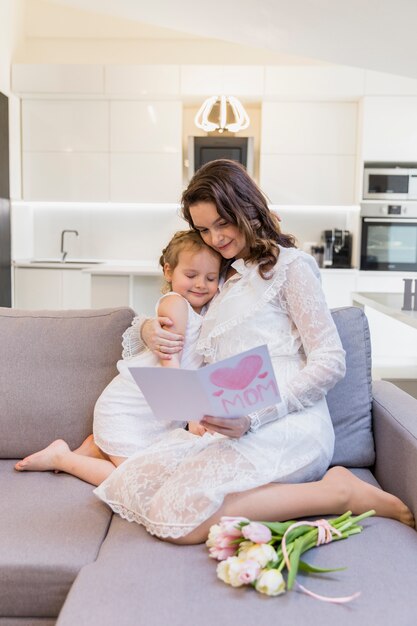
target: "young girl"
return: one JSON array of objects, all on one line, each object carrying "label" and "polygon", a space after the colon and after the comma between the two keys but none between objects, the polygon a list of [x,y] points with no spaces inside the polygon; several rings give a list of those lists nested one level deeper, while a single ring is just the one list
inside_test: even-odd
[{"label": "young girl", "polygon": [[[397,498],[360,480],[343,467],[328,468],[333,456],[334,435],[325,395],[345,374],[345,354],[321,288],[319,271],[312,257],[296,249],[293,238],[282,233],[278,221],[268,207],[265,197],[244,169],[233,161],[219,160],[207,163],[195,174],[182,197],[184,217],[205,243],[229,260],[223,285],[204,318],[197,349],[208,364],[262,344],[268,344],[282,399],[281,404],[231,420],[206,415],[202,423],[215,436],[194,437],[178,429],[167,433],[156,443],[132,456],[95,490],[96,494],[124,518],[143,524],[150,533],[173,542],[190,544],[204,541],[211,525],[223,515],[268,520],[284,520],[296,517],[341,513],[349,509],[358,514],[374,507],[378,515],[395,518],[412,526],[414,518],[406,505]],[[155,322],[148,322],[141,332],[145,341],[162,359],[170,349],[166,329],[163,335]],[[178,341],[178,335],[173,333],[171,338]]]},{"label": "young girl", "polygon": [[[14,468],[19,471],[40,471],[51,470],[67,472],[95,485],[100,484],[111,472],[131,455],[148,447],[166,433],[185,426],[187,422],[161,421],[154,418],[150,409],[129,371],[130,366],[150,366],[181,367],[195,369],[201,366],[202,358],[195,349],[202,321],[201,311],[217,292],[221,260],[221,255],[205,245],[198,233],[191,231],[177,232],[162,253],[160,260],[169,291],[161,297],[156,306],[156,315],[172,319],[174,331],[185,336],[182,353],[175,354],[171,360],[160,361],[152,352],[148,350],[128,360],[120,360],[117,364],[119,374],[107,386],[97,401],[94,412],[93,441],[87,440],[77,451],[71,451],[63,440],[57,440],[44,449],[18,462]],[[198,423],[189,422],[189,431],[195,435],[202,435],[207,430]]]}]

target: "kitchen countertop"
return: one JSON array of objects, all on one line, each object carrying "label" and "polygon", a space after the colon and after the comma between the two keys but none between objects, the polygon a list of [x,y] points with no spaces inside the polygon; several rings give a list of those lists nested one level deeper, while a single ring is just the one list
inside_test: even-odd
[{"label": "kitchen countertop", "polygon": [[403,300],[403,293],[385,293],[363,292],[354,292],[352,295],[352,301],[354,305],[367,306],[390,317],[417,329],[417,311],[406,311],[402,310]]},{"label": "kitchen countertop", "polygon": [[155,276],[160,277],[162,274],[162,267],[151,262],[141,261],[136,262],[130,261],[108,261],[101,264],[91,265],[85,268],[83,271],[92,275],[108,275]]},{"label": "kitchen countertop", "polygon": [[95,274],[118,275],[142,275],[157,276],[161,275],[161,267],[150,261],[112,260],[84,259],[69,259],[63,262],[58,259],[49,259],[35,259],[17,260],[13,261],[13,266],[18,268],[61,269],[69,270],[72,269],[81,270],[87,273]]},{"label": "kitchen countertop", "polygon": [[[91,259],[69,259],[63,262],[58,259],[46,258],[44,259],[26,259],[13,261],[13,266],[24,268],[74,269],[80,269],[92,275],[131,275],[154,276],[161,275],[161,267],[152,261],[144,260],[113,260]],[[356,274],[359,270],[355,268],[320,268],[320,272],[334,274],[338,273],[349,274]]]}]

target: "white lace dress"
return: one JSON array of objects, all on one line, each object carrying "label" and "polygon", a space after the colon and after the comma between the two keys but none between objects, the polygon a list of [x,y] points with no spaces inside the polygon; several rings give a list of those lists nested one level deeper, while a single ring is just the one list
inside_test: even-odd
[{"label": "white lace dress", "polygon": [[[102,392],[95,406],[94,413],[93,433],[95,442],[101,450],[112,456],[128,457],[152,444],[167,432],[185,425],[177,421],[159,421],[153,415],[148,404],[133,379],[128,368],[132,366],[153,367],[161,366],[158,359],[150,350],[146,350],[135,356],[118,361],[117,366],[119,373]],[[195,312],[187,301],[188,309],[188,315],[183,352],[181,358],[181,366],[188,369],[196,369],[202,365],[203,357],[196,352],[196,345],[199,335],[202,321],[202,317]],[[171,294],[165,294],[156,304],[156,312],[161,299]]]},{"label": "white lace dress", "polygon": [[255,265],[246,265],[241,259],[232,263],[237,273],[225,283],[204,318],[198,348],[209,364],[264,343],[268,345],[283,400],[280,404],[251,415],[252,425],[251,431],[239,439],[209,434],[200,437],[183,430],[174,430],[144,451],[138,453],[121,465],[94,492],[124,518],[144,525],[149,532],[161,537],[178,537],[186,535],[217,511],[227,494],[247,490],[273,481],[286,483],[317,480],[325,473],[333,454],[334,434],[324,394],[345,374],[344,351],[321,289],[319,271],[312,257],[297,250],[281,248],[278,262],[269,280],[262,280]]}]

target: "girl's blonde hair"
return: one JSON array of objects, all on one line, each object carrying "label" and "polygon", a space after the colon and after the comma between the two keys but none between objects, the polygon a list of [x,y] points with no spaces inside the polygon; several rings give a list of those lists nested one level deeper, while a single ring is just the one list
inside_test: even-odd
[{"label": "girl's blonde hair", "polygon": [[[178,264],[180,253],[184,250],[191,250],[197,252],[204,249],[209,251],[213,256],[223,261],[221,255],[204,243],[199,233],[193,230],[177,231],[168,244],[163,250],[159,260],[159,263],[164,270],[165,264],[169,264],[171,271],[175,269]],[[171,283],[166,280],[161,291],[164,293],[171,291]]]}]

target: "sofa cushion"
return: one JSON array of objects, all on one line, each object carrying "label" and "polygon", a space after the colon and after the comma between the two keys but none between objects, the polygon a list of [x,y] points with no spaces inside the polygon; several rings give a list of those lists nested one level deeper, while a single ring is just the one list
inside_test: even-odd
[{"label": "sofa cushion", "polygon": [[346,375],[327,395],[327,402],[335,430],[335,450],[331,465],[343,465],[347,467],[367,467],[373,464],[375,457],[374,441],[372,431],[372,422],[371,405],[372,401],[371,384],[371,349],[369,328],[367,319],[362,309],[355,307],[346,307],[333,310],[332,315],[339,333],[344,348],[346,352]]},{"label": "sofa cushion", "polygon": [[77,574],[82,567],[95,559],[108,529],[111,517],[111,511],[93,495],[91,485],[66,474],[55,474],[50,472],[18,473],[13,469],[14,461],[0,461],[0,478],[2,501],[0,512],[0,617],[56,617]]},{"label": "sofa cushion", "polygon": [[[305,557],[307,561],[323,567],[348,567],[345,571],[319,576],[300,576],[300,582],[315,592],[332,596],[342,596],[361,591],[362,595],[348,606],[340,606],[323,603],[295,591],[276,598],[263,596],[250,588],[235,589],[219,581],[216,576],[216,562],[209,558],[205,545],[179,546],[165,543],[147,534],[144,528],[114,516],[97,561],[83,568],[69,593],[57,622],[57,626],[91,626],[96,623],[105,626],[131,626],[135,624],[154,626],[165,624],[172,626],[229,626],[233,623],[243,626],[270,626],[274,624],[319,624],[323,626],[340,626],[388,624],[414,624],[417,610],[417,596],[415,592],[415,556],[417,549],[417,535],[414,530],[397,522],[380,518],[371,518],[363,523],[365,529],[362,534],[308,552]],[[375,483],[369,471],[362,470],[359,476]],[[410,573],[399,576],[399,572]]]},{"label": "sofa cushion", "polygon": [[0,364],[0,458],[18,458],[44,447],[56,438],[64,438],[72,448],[78,446],[86,436],[92,432],[92,421],[94,405],[101,392],[117,372],[115,365],[121,354],[121,340],[123,332],[130,325],[134,312],[128,308],[78,311],[23,311],[0,308],[0,342],[2,358]]}]

